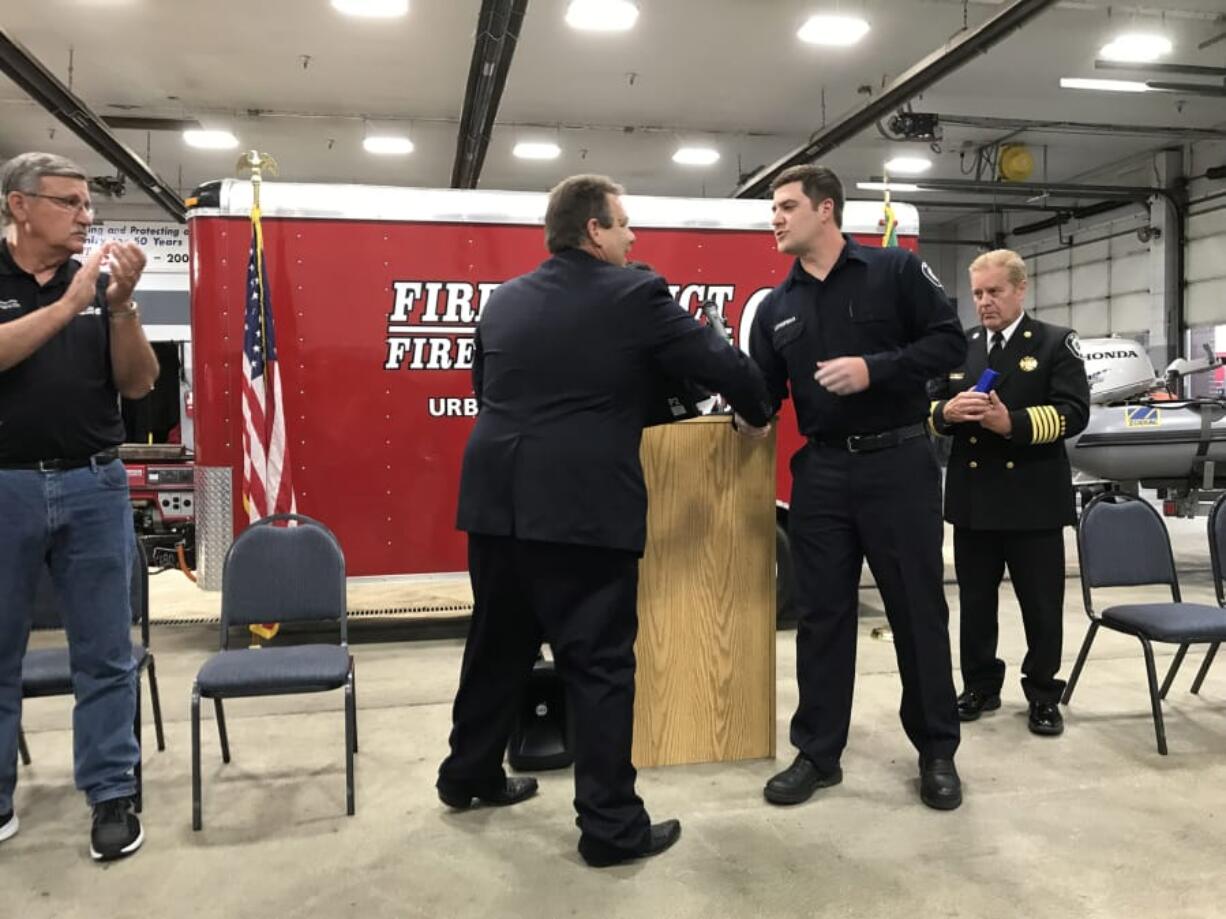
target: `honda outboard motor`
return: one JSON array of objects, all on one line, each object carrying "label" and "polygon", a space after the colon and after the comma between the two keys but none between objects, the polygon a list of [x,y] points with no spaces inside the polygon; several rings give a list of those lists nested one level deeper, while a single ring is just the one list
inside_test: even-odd
[{"label": "honda outboard motor", "polygon": [[1091,404],[1105,404],[1123,401],[1147,394],[1158,382],[1153,365],[1144,348],[1136,341],[1125,338],[1096,338],[1081,340],[1080,346],[1091,388]]}]

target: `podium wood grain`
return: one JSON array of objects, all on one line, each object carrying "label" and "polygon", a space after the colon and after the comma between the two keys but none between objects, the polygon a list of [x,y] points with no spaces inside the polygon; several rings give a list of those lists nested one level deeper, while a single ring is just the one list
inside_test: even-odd
[{"label": "podium wood grain", "polygon": [[637,669],[633,759],[637,767],[773,757],[775,736],[775,479],[774,436],[755,442],[734,433],[724,415],[659,426],[644,431],[641,454],[649,497],[647,548],[640,569],[638,604],[640,626],[636,645]]}]

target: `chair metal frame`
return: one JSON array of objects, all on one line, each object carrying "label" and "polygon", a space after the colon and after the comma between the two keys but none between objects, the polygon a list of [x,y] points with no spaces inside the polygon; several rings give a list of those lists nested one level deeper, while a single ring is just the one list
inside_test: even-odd
[{"label": "chair metal frame", "polygon": [[1166,756],[1168,752],[1161,701],[1166,695],[1189,645],[1197,642],[1182,642],[1163,681],[1159,687],[1152,643],[1153,639],[1142,631],[1114,622],[1105,622],[1093,607],[1090,585],[1086,576],[1086,544],[1084,532],[1086,520],[1091,517],[1097,504],[1112,502],[1137,502],[1152,515],[1164,538],[1170,580],[1120,584],[1097,584],[1101,587],[1158,585],[1165,583],[1170,587],[1173,604],[1183,604],[1168,530],[1162,518],[1150,504],[1139,497],[1119,492],[1109,492],[1096,497],[1083,509],[1077,529],[1080,577],[1084,605],[1090,624],[1061,700],[1063,704],[1068,705],[1087,659],[1090,648],[1100,627],[1136,637],[1142,646],[1146,667],[1147,679],[1158,752]]},{"label": "chair metal frame", "polygon": [[[201,691],[198,678],[193,683],[191,695],[192,791],[192,829],[199,832],[203,826],[200,724],[200,703],[202,698],[212,698],[223,763],[229,764],[231,757],[223,703],[224,698],[248,698],[263,695],[294,695],[317,690],[295,689],[232,694]],[[219,654],[229,653],[229,622],[226,613],[225,597],[231,557],[247,535],[259,528],[284,522],[317,527],[328,535],[340,555],[344,579],[344,561],[343,552],[335,536],[322,522],[301,514],[276,514],[255,521],[236,538],[228,550],[223,568],[222,605]],[[346,802],[348,816],[354,816],[356,799],[354,775],[354,756],[358,751],[356,688],[354,658],[349,654],[347,674],[343,687],[345,692]],[[343,603],[337,617],[340,624],[340,647],[348,649],[348,611]],[[295,617],[294,621],[325,621],[322,619],[308,620]]]},{"label": "chair metal frame", "polygon": [[[1207,527],[1211,562],[1211,567],[1216,599],[1219,607],[1226,608],[1226,574],[1223,570],[1223,551],[1226,547],[1220,545],[1216,535],[1216,522],[1226,503],[1226,493],[1215,501],[1209,514]],[[1215,658],[1221,642],[1213,642],[1210,646],[1193,682],[1191,689],[1191,694],[1199,694],[1207,674]],[[1180,662],[1188,646],[1182,646],[1179,653]]]}]

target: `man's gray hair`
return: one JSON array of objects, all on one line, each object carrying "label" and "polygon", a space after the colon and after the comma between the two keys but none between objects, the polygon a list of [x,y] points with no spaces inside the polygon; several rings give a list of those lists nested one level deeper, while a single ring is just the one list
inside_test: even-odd
[{"label": "man's gray hair", "polygon": [[6,226],[14,221],[7,202],[9,194],[14,191],[30,194],[38,193],[43,176],[55,176],[86,180],[87,176],[77,164],[67,158],[54,154],[38,152],[27,152],[12,158],[0,168],[0,225]]},{"label": "man's gray hair", "polygon": [[548,251],[555,254],[569,248],[578,248],[588,238],[587,225],[589,220],[595,218],[601,227],[609,228],[613,226],[612,210],[608,200],[609,195],[620,196],[625,190],[605,175],[575,175],[564,180],[551,190],[545,217],[546,242]]}]

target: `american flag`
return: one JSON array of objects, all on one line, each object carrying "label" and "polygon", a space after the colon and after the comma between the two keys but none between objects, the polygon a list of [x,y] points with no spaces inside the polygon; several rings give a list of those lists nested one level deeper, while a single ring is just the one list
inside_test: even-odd
[{"label": "american flag", "polygon": [[296,513],[296,507],[282,398],[282,385],[274,331],[273,314],[269,296],[259,207],[252,210],[252,237],[248,267],[247,302],[245,315],[242,389],[243,453],[242,501],[250,522],[276,513]]}]

